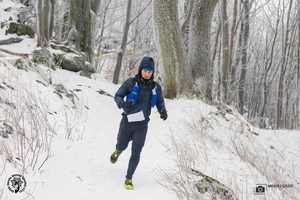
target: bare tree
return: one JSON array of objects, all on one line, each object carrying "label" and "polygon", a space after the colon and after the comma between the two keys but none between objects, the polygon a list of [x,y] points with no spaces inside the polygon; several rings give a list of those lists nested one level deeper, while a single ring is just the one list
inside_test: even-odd
[{"label": "bare tree", "polygon": [[[238,4],[238,0],[234,0],[233,12],[231,28],[230,38],[229,55],[229,64],[232,68],[233,52],[234,42],[236,34],[237,24],[237,12]],[[234,79],[233,73],[234,75],[235,73],[234,69],[231,69],[231,80],[235,80]]]},{"label": "bare tree", "polygon": [[[104,8],[102,12],[101,13],[100,21],[100,26],[96,34],[96,43],[95,45],[97,50],[93,60],[94,64],[94,68],[96,71],[98,70],[99,60],[98,56],[100,55],[102,43],[103,41],[104,33],[106,26],[107,16],[109,7],[112,1],[113,0],[107,0],[109,1],[105,1],[105,5],[103,6]],[[97,15],[100,14],[99,8],[97,12]],[[101,4],[97,5],[100,6],[100,5]]]},{"label": "bare tree", "polygon": [[[117,84],[123,71],[128,71],[121,64],[135,66],[141,55],[147,53],[155,57],[161,64],[158,78],[162,77],[166,96],[171,98],[184,94],[195,94],[202,99],[211,101],[213,96],[214,101],[220,101],[237,105],[241,113],[247,112],[248,120],[257,121],[269,120],[273,127],[286,128],[300,127],[300,54],[300,0],[267,0],[263,1],[251,0],[182,0],[150,0],[144,1],[120,0],[31,0],[30,3],[37,2],[37,24],[38,46],[48,47],[48,42],[53,35],[59,41],[65,40],[67,36],[73,35],[77,48],[87,53],[94,69],[98,66],[102,58],[101,53],[102,48],[116,48],[115,36],[118,31],[123,34],[117,56],[116,67],[114,73],[113,82]],[[219,16],[213,15],[218,1],[220,8]],[[124,27],[119,27],[115,24],[124,22]],[[98,52],[93,57],[93,48]],[[155,41],[154,32],[159,37]],[[153,9],[148,9],[152,3]],[[154,44],[160,44],[158,49]],[[125,51],[131,46],[131,51]]]},{"label": "bare tree", "polygon": [[[277,109],[277,126],[278,128],[283,126],[283,112],[282,114],[283,108],[283,102],[284,78],[286,73],[288,57],[287,55],[288,53],[288,44],[290,32],[289,33],[290,22],[291,10],[293,2],[293,0],[290,0],[289,3],[289,7],[287,13],[287,19],[284,38],[282,46],[283,46],[282,52],[282,56],[280,72],[279,80],[278,85],[278,90]],[[285,6],[285,5],[283,0],[283,11]]]},{"label": "bare tree", "polygon": [[[298,36],[297,53],[297,79],[296,90],[299,91],[300,91],[300,0],[298,0],[297,3],[297,12],[298,30]],[[300,96],[300,92],[297,92],[296,105],[296,116],[297,128],[300,128]]]},{"label": "bare tree", "polygon": [[227,102],[228,98],[228,93],[229,93],[228,89],[229,89],[230,74],[231,70],[230,68],[230,64],[229,44],[229,31],[228,26],[227,7],[227,0],[222,0],[221,11],[222,9],[222,34],[223,32],[222,39],[222,72],[223,70],[222,76],[222,80],[224,92],[224,101]]},{"label": "bare tree", "polygon": [[[217,28],[216,33],[215,40],[212,51],[212,56],[211,61],[213,69],[213,76],[212,95],[212,102],[216,103],[221,101],[221,95],[220,90],[221,92],[219,81],[219,76],[221,75],[220,70],[220,61],[219,57],[220,59],[221,35],[222,34],[221,31],[222,25],[221,20],[222,20],[220,15],[219,14],[217,24]],[[217,58],[217,63],[216,61]]]},{"label": "bare tree", "polygon": [[121,70],[122,64],[123,55],[124,55],[126,49],[128,34],[130,26],[130,20],[131,8],[132,0],[127,0],[127,4],[126,17],[125,22],[122,39],[120,50],[118,51],[116,65],[114,72],[113,79],[113,83],[117,84],[119,80],[119,75]]},{"label": "bare tree", "polygon": [[183,34],[183,37],[185,48],[186,53],[188,53],[188,39],[189,31],[190,27],[189,26],[194,3],[194,0],[185,0],[184,5],[184,15],[185,19],[184,21],[181,29]]},{"label": "bare tree", "polygon": [[242,48],[242,55],[241,72],[239,82],[239,92],[238,90],[239,98],[239,109],[242,114],[244,113],[244,100],[245,86],[245,82],[247,70],[247,63],[248,53],[247,53],[249,38],[249,15],[250,9],[249,4],[249,0],[245,0],[243,1],[244,15],[242,21],[242,26],[244,26],[244,29],[240,30],[244,32],[242,32],[243,39]]},{"label": "bare tree", "polygon": [[205,99],[211,100],[211,94],[212,76],[210,66],[211,66],[210,61],[210,30],[212,19],[213,14],[218,0],[195,0],[191,16],[189,38],[189,49],[188,58],[189,64],[192,70],[193,80],[195,85],[194,89],[197,94]]},{"label": "bare tree", "polygon": [[160,55],[162,60],[163,68],[164,83],[165,93],[166,97],[173,98],[179,94],[184,92],[188,92],[191,85],[191,79],[186,77],[191,77],[191,71],[185,63],[184,50],[183,43],[179,26],[177,8],[178,2],[170,0],[154,0],[153,10],[154,20],[157,27],[159,44],[160,46]]},{"label": "bare tree", "polygon": [[90,61],[92,56],[91,41],[91,1],[89,0],[70,0],[70,21],[71,27],[75,29],[78,33],[79,37],[77,38],[76,45],[80,50],[86,53],[87,53],[89,59]]},{"label": "bare tree", "polygon": [[69,31],[69,7],[70,3],[69,1],[55,0],[51,0],[52,3],[53,1],[53,8],[51,7],[50,26],[50,35],[56,39],[58,41],[62,41],[66,39],[67,33],[65,32]]},{"label": "bare tree", "polygon": [[[234,60],[234,64],[232,64],[231,81],[231,90],[233,90],[232,100],[233,99],[235,99],[236,94],[235,94],[237,91],[237,80],[238,80],[236,72],[241,60],[241,56],[243,40],[244,26],[243,20],[239,20],[241,21],[237,27],[237,30],[239,26],[239,31],[237,45],[235,55],[236,53]],[[240,15],[242,15],[242,7],[240,3],[239,7]],[[233,58],[232,61],[230,62],[233,62]],[[242,16],[239,17],[242,18]],[[236,4],[235,6],[237,6]]]},{"label": "bare tree", "polygon": [[48,46],[49,36],[49,20],[48,22],[49,16],[49,1],[47,0],[38,0],[37,13],[38,13],[37,18],[38,26],[38,44],[36,45],[43,47],[44,47]]},{"label": "bare tree", "polygon": [[91,0],[91,10],[95,13],[97,14],[99,11],[99,10],[102,0]]},{"label": "bare tree", "polygon": [[51,38],[53,33],[54,25],[55,9],[55,0],[50,0],[51,4],[50,20],[49,31],[49,37]]},{"label": "bare tree", "polygon": [[[276,40],[278,35],[278,31],[280,19],[279,9],[278,8],[277,17],[274,34],[271,45],[270,56],[270,57],[266,59],[266,64],[264,65],[263,80],[263,100],[262,109],[260,115],[262,117],[264,117],[266,110],[266,105],[268,100],[270,89],[269,84],[270,86],[270,82],[268,81],[269,73],[273,65],[274,55]],[[267,53],[267,48],[266,50],[266,55]],[[268,40],[268,38],[265,39]]]}]

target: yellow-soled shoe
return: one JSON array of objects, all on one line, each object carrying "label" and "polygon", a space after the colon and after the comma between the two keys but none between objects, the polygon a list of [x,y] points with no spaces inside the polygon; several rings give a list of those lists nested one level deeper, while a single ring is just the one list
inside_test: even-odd
[{"label": "yellow-soled shoe", "polygon": [[111,154],[111,155],[110,159],[111,163],[115,163],[118,159],[118,158],[121,153],[120,151],[116,150]]},{"label": "yellow-soled shoe", "polygon": [[134,188],[134,186],[132,182],[132,179],[126,179],[124,183],[124,185],[125,189],[129,190],[133,190]]}]

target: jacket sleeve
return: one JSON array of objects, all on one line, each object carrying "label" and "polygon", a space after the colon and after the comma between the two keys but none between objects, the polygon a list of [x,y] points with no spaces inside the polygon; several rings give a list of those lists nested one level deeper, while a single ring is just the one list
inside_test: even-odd
[{"label": "jacket sleeve", "polygon": [[163,94],[161,86],[158,83],[157,86],[157,102],[156,106],[159,113],[161,114],[163,112],[167,112],[165,105]]},{"label": "jacket sleeve", "polygon": [[114,99],[118,107],[118,108],[122,108],[123,107],[125,102],[124,101],[124,97],[128,95],[133,85],[133,78],[130,78],[126,80],[117,91],[114,97]]}]

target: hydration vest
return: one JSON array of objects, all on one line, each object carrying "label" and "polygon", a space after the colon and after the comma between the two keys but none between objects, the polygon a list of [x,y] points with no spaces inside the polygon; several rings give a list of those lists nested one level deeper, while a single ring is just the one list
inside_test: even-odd
[{"label": "hydration vest", "polygon": [[[137,82],[136,82],[130,93],[126,96],[126,102],[130,102],[134,104],[135,105],[137,101],[139,95],[140,89],[140,87],[139,87]],[[151,103],[151,107],[154,107],[157,103],[157,87],[155,84],[155,86],[152,90]]]}]

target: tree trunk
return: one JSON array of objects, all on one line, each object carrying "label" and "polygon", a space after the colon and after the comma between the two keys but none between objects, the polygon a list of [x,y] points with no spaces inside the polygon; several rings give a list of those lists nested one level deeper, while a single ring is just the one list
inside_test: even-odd
[{"label": "tree trunk", "polygon": [[237,19],[237,14],[238,0],[234,0],[233,14],[232,19],[231,30],[230,35],[230,39],[229,56],[229,65],[232,66],[233,51],[234,41],[236,35]]},{"label": "tree trunk", "polygon": [[47,47],[48,46],[49,36],[49,1],[47,0],[38,0],[38,7],[37,5],[38,12],[37,10],[38,16],[38,20],[37,18],[38,26],[38,35],[38,41],[37,46],[43,47]]},{"label": "tree trunk", "polygon": [[49,37],[51,38],[53,34],[54,24],[55,6],[55,0],[50,0],[51,4],[51,8],[50,21],[49,33]]},{"label": "tree trunk", "polygon": [[300,128],[300,95],[300,62],[300,0],[298,0],[297,3],[297,12],[298,18],[297,16],[298,24],[298,37],[297,54],[297,82],[296,86],[298,93],[297,91],[296,106],[296,113],[297,111],[296,120],[296,127],[299,128]]},{"label": "tree trunk", "polygon": [[[270,57],[268,60],[268,56],[266,56],[268,61],[265,65],[265,68],[263,76],[263,102],[262,109],[260,115],[262,117],[264,117],[266,109],[266,105],[268,101],[269,91],[270,87],[268,86],[272,83],[269,83],[267,80],[269,76],[269,73],[272,67],[273,63],[274,55],[276,40],[278,35],[278,31],[280,19],[280,15],[278,14],[273,38],[271,46]],[[268,54],[268,49],[266,48],[266,55],[269,55]],[[266,42],[266,46],[267,46],[267,40]]]},{"label": "tree trunk", "polygon": [[[100,33],[97,45],[98,46],[96,56],[97,54],[97,57],[95,61],[95,65],[94,67],[97,72],[98,70],[99,61],[98,57],[101,51],[101,47],[104,34],[104,32],[106,24],[106,19],[108,11],[109,5],[111,4],[112,0],[109,0],[106,4],[104,9],[101,23]],[[100,74],[102,69],[102,67],[99,71]]]},{"label": "tree trunk", "polygon": [[70,21],[71,27],[75,28],[79,34],[78,42],[77,47],[88,55],[89,60],[91,60],[92,55],[91,42],[91,22],[92,24],[90,9],[91,11],[91,4],[90,0],[70,0]]},{"label": "tree trunk", "polygon": [[[240,30],[239,32],[237,45],[235,55],[235,60],[233,66],[232,64],[231,81],[231,85],[232,97],[231,97],[233,101],[239,102],[238,97],[238,78],[236,72],[241,60],[242,50],[243,43],[244,25],[243,20],[241,20],[240,26]],[[240,7],[240,11],[242,11],[241,5]]]},{"label": "tree trunk", "polygon": [[[69,0],[67,1],[59,1],[57,2],[56,6],[58,3],[59,2],[63,9],[68,11],[62,14],[62,20],[61,18],[62,24],[61,29],[59,35],[60,33],[59,38],[61,38],[61,40],[67,40],[69,35],[69,31],[72,29],[71,22],[71,16],[70,14],[72,9],[71,6],[71,1]],[[79,50],[79,46],[78,44],[78,48]],[[74,27],[76,26],[74,25],[73,25]]]},{"label": "tree trunk", "polygon": [[[217,72],[217,99],[221,100],[220,101],[221,103],[222,99],[222,81],[221,64],[222,61],[221,60],[222,44],[222,40],[220,37],[218,41],[218,53],[217,68],[216,66]],[[220,23],[220,30],[221,28],[221,21]],[[212,95],[214,92],[216,91],[212,91]],[[212,97],[214,96],[213,94]]]},{"label": "tree trunk", "polygon": [[244,12],[244,16],[242,20],[242,23],[244,27],[243,32],[243,38],[242,51],[242,55],[241,72],[239,82],[239,92],[238,90],[239,98],[239,110],[242,115],[244,112],[244,100],[245,86],[245,82],[247,70],[247,65],[248,65],[247,61],[248,55],[247,51],[248,47],[249,33],[249,0],[244,0],[243,2]]},{"label": "tree trunk", "polygon": [[163,68],[163,77],[165,96],[169,98],[173,98],[177,96],[177,94],[184,93],[184,92],[189,93],[191,86],[191,78],[186,78],[192,76],[191,71],[185,63],[184,49],[181,34],[179,27],[178,18],[177,7],[178,3],[177,0],[154,0],[153,5],[153,13],[154,19],[157,29],[160,48],[160,52]]},{"label": "tree trunk", "polygon": [[98,12],[99,6],[100,8],[101,0],[91,0],[91,8],[93,12],[97,14]]},{"label": "tree trunk", "polygon": [[[101,16],[102,16],[101,10],[102,5],[101,2],[103,1],[99,0],[92,0],[91,3],[91,8],[93,13],[92,22],[92,34],[91,45],[93,50],[97,50],[93,55],[91,62],[91,65],[95,70],[97,72],[98,61],[99,59],[99,55],[100,49],[98,52],[98,47],[100,46],[101,49],[101,45],[99,45],[98,37],[99,37],[100,27],[102,20]],[[102,12],[106,12],[104,11],[102,11]]]},{"label": "tree trunk", "polygon": [[193,88],[196,94],[204,99],[211,101],[212,99],[211,94],[212,80],[212,76],[210,58],[210,33],[212,17],[218,0],[195,0],[193,10],[191,16],[189,38],[189,50],[188,57],[189,65],[191,68],[195,87]]},{"label": "tree trunk", "polygon": [[188,54],[188,39],[189,32],[190,26],[189,28],[190,23],[189,23],[190,21],[193,8],[194,0],[185,0],[184,5],[184,13],[185,19],[182,26],[181,30],[183,35],[183,40],[186,54]]},{"label": "tree trunk", "polygon": [[42,32],[43,28],[43,22],[42,24],[43,15],[43,11],[42,13],[43,7],[43,0],[38,0],[37,5],[37,37],[38,35],[37,42],[37,46],[44,46],[43,42],[44,40],[44,36]]},{"label": "tree trunk", "polygon": [[285,33],[284,40],[281,42],[283,42],[282,59],[281,65],[280,72],[278,87],[278,91],[277,108],[277,128],[283,127],[284,120],[283,117],[283,99],[284,85],[284,81],[286,70],[287,58],[287,51],[289,35],[289,25],[290,19],[291,9],[293,2],[293,0],[290,0],[289,2],[289,6],[287,15],[287,19]]},{"label": "tree trunk", "polygon": [[229,103],[228,101],[229,85],[230,78],[229,76],[231,71],[229,63],[229,33],[228,26],[227,7],[227,0],[222,0],[222,34],[223,32],[222,39],[222,80],[224,92],[224,102]]},{"label": "tree trunk", "polygon": [[[216,33],[214,46],[212,51],[213,53],[211,61],[212,62],[213,72],[213,76],[212,95],[212,102],[215,103],[219,103],[220,101],[220,93],[219,88],[220,90],[219,84],[220,66],[219,62],[220,52],[218,51],[219,49],[220,38],[221,28],[221,24],[220,19],[218,23],[217,33]],[[217,58],[217,62],[215,65],[216,56]],[[216,55],[218,54],[219,56]]]},{"label": "tree trunk", "polygon": [[115,68],[113,78],[113,83],[117,84],[119,80],[119,75],[121,70],[122,64],[123,55],[124,55],[126,48],[128,35],[130,24],[130,20],[131,8],[132,0],[128,0],[127,3],[126,20],[125,22],[123,34],[121,46],[119,51],[117,55],[116,67]]},{"label": "tree trunk", "polygon": [[234,100],[235,92],[233,83],[235,82],[235,65],[232,65],[233,55],[234,47],[234,43],[236,34],[237,26],[237,16],[238,0],[234,0],[233,14],[232,18],[232,22],[230,35],[229,54],[229,64],[228,64],[230,68],[230,79],[231,77],[230,83],[227,83],[231,86],[227,88],[231,89],[230,90],[229,99],[230,97],[229,101],[234,102],[232,101],[237,102]]},{"label": "tree trunk", "polygon": [[48,46],[49,36],[49,11],[50,5],[48,0],[44,0],[43,5],[43,18],[44,16],[43,21],[44,25],[43,29],[44,27],[44,32],[47,43]]}]

